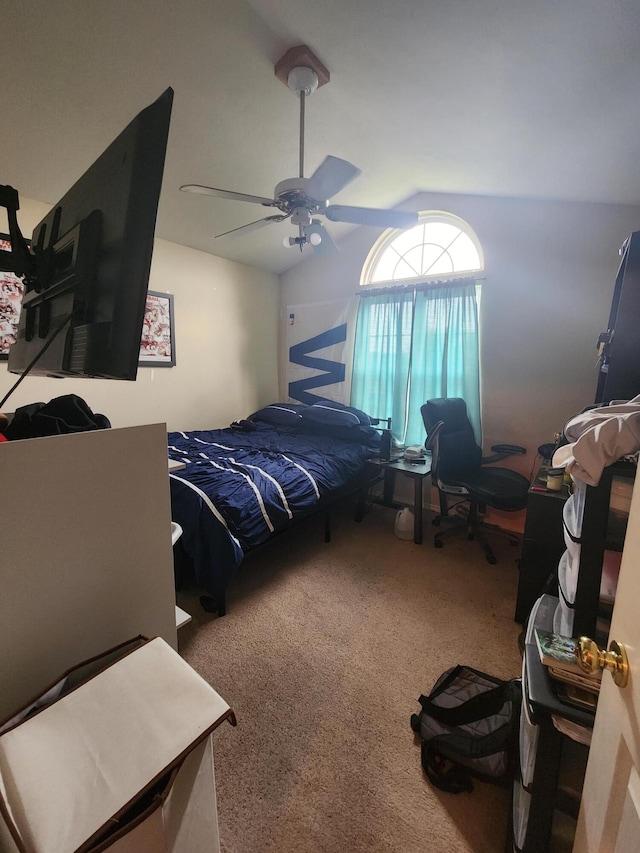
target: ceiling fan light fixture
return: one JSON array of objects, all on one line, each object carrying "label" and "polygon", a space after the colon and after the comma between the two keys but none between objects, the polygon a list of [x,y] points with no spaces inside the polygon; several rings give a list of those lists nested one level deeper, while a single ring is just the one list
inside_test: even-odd
[{"label": "ceiling fan light fixture", "polygon": [[[283,240],[283,246],[286,248],[290,248],[294,246],[298,246],[301,252],[306,244],[310,242],[308,237],[303,234],[301,236],[295,237],[285,237]],[[316,243],[311,245],[317,245]]]}]

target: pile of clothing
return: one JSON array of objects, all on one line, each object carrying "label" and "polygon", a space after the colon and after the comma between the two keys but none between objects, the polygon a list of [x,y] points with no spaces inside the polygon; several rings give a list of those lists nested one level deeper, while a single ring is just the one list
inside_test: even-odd
[{"label": "pile of clothing", "polygon": [[111,424],[107,417],[101,414],[95,414],[82,398],[73,394],[53,398],[49,403],[34,403],[18,408],[11,418],[0,414],[0,440],[16,440],[110,428]]},{"label": "pile of clothing", "polygon": [[578,479],[591,486],[598,486],[604,468],[621,458],[634,456],[640,452],[640,394],[627,402],[617,401],[605,406],[588,409],[570,419],[564,427],[564,437],[569,442],[555,449],[551,465],[555,468],[566,468],[574,479]]}]

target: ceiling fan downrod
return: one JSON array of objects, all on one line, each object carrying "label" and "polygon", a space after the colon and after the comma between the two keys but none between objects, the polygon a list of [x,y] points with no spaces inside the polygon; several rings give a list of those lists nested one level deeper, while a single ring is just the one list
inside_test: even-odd
[{"label": "ceiling fan downrod", "polygon": [[304,138],[305,116],[305,109],[306,93],[302,90],[299,94],[300,108],[300,129],[299,152],[299,177],[304,178]]},{"label": "ceiling fan downrod", "polygon": [[287,79],[288,88],[298,96],[300,103],[300,130],[299,153],[299,177],[304,178],[304,140],[305,118],[305,107],[306,97],[311,94],[317,89],[319,81],[318,76],[313,69],[305,66],[296,66],[290,70]]}]

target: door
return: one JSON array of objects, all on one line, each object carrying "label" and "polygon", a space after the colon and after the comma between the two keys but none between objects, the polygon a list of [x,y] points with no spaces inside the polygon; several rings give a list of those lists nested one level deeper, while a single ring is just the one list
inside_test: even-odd
[{"label": "door", "polygon": [[627,687],[618,688],[609,673],[604,673],[595,722],[573,853],[640,853],[640,619],[638,614],[640,601],[640,484],[636,478],[630,513],[609,639],[624,644],[629,658],[630,678]]}]

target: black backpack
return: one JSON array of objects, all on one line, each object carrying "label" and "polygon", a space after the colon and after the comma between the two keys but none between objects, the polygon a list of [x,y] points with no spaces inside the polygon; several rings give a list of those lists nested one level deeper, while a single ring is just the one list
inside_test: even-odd
[{"label": "black backpack", "polygon": [[504,681],[469,667],[458,665],[442,673],[428,697],[420,696],[421,713],[411,715],[411,728],[421,736],[421,758],[423,769],[431,783],[442,790],[454,793],[473,790],[472,777],[499,784],[509,784],[513,781],[518,752],[518,736],[522,691],[520,678]]}]

